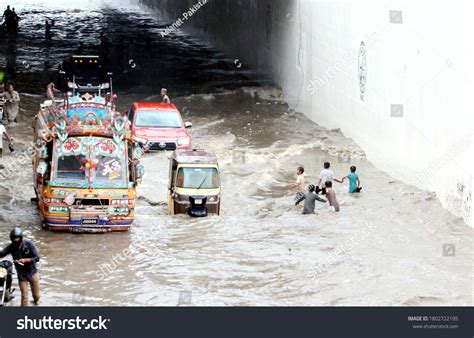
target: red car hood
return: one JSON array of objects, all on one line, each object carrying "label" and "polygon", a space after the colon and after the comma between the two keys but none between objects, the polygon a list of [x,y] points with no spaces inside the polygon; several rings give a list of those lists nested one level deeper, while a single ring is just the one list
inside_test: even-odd
[{"label": "red car hood", "polygon": [[183,128],[178,129],[174,128],[170,129],[152,128],[135,128],[133,131],[133,135],[139,138],[145,139],[149,141],[160,140],[175,140],[184,138],[188,136],[187,131]]}]

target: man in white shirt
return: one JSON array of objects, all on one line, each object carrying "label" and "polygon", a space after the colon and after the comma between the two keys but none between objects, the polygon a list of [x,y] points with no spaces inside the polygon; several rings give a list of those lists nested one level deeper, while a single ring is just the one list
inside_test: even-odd
[{"label": "man in white shirt", "polygon": [[0,158],[2,158],[3,150],[3,138],[5,135],[9,142],[9,144],[12,144],[13,140],[6,131],[6,129],[4,125],[0,124]]},{"label": "man in white shirt", "polygon": [[332,183],[334,176],[334,174],[332,170],[330,170],[330,163],[325,161],[324,165],[324,169],[320,172],[320,176],[317,187],[316,188],[316,192],[318,195],[321,190],[324,196],[326,193],[326,182],[330,182]]}]

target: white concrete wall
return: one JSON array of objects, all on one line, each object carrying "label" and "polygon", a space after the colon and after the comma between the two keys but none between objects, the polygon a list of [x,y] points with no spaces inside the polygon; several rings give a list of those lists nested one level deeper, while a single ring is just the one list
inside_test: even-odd
[{"label": "white concrete wall", "polygon": [[[406,182],[436,193],[443,205],[472,225],[472,194],[474,109],[470,98],[474,96],[473,45],[469,36],[474,30],[473,7],[468,1],[439,1],[417,0],[408,1],[368,0],[346,1],[285,0],[211,0],[182,27],[210,41],[230,56],[237,58],[259,70],[266,72],[282,87],[291,105],[319,124],[329,128],[341,128],[345,135],[354,139],[366,152],[369,158],[377,167]],[[176,18],[195,1],[143,0],[163,15]],[[358,78],[358,53],[362,40],[366,46],[368,79],[366,92],[362,101]],[[390,23],[389,10],[402,10],[403,24]],[[391,117],[391,104],[404,104],[404,117]]]},{"label": "white concrete wall", "polygon": [[[315,121],[329,128],[341,128],[345,135],[353,138],[366,152],[369,158],[377,167],[404,181],[430,191],[435,191],[443,205],[472,225],[472,194],[474,110],[470,98],[474,94],[473,79],[473,56],[472,43],[465,40],[466,32],[474,31],[473,6],[467,2],[451,3],[431,1],[362,1],[341,3],[313,1],[301,1],[303,36],[301,59],[305,69],[303,95],[295,90],[297,82],[283,80],[282,85],[293,99],[295,106]],[[358,79],[358,51],[362,40],[366,46],[368,79],[366,93],[361,100]],[[390,23],[388,10],[402,10],[403,24]],[[404,104],[404,113],[402,118],[391,117],[391,104]],[[287,64],[288,68],[298,69],[295,65]],[[296,99],[298,95],[302,96],[300,103]]]}]

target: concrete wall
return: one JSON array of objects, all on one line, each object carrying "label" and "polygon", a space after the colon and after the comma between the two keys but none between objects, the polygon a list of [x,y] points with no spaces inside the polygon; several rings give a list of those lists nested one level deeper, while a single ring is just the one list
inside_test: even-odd
[{"label": "concrete wall", "polygon": [[[269,74],[283,89],[290,104],[319,124],[329,128],[341,128],[345,135],[353,138],[366,152],[370,161],[393,176],[426,190],[435,191],[443,205],[472,225],[472,194],[474,109],[469,98],[473,93],[473,52],[465,33],[474,31],[474,20],[470,20],[473,5],[466,1],[453,4],[442,1],[405,1],[367,0],[353,1],[269,0],[211,0],[184,23],[182,28],[210,41],[229,55]],[[158,14],[176,20],[196,2],[192,0],[142,0]],[[365,94],[361,93],[359,82],[360,42],[365,44],[367,81]]]}]

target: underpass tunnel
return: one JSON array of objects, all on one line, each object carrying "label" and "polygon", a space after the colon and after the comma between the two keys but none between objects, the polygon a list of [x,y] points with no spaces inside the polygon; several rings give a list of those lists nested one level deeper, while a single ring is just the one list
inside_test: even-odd
[{"label": "underpass tunnel", "polygon": [[[5,127],[14,138],[15,152],[4,151],[0,164],[0,243],[6,242],[11,226],[19,226],[40,248],[44,305],[138,306],[175,305],[233,306],[436,305],[470,305],[472,299],[472,115],[468,97],[472,90],[472,51],[461,37],[473,29],[468,4],[447,7],[437,2],[277,0],[76,0],[18,0],[11,3],[20,17],[18,33],[0,28],[0,82],[13,83],[21,98],[18,122]],[[113,76],[113,87],[120,113],[126,113],[134,102],[161,102],[160,90],[166,87],[184,122],[194,124],[188,131],[194,147],[209,150],[218,156],[222,191],[221,215],[200,219],[169,215],[170,152],[147,153],[140,161],[146,173],[136,191],[136,214],[129,232],[96,236],[55,233],[42,228],[40,213],[31,198],[35,196],[31,159],[22,156],[33,140],[31,122],[45,98],[45,84],[56,79],[63,61],[76,54],[101,54]],[[334,185],[341,210],[337,213],[317,201],[315,215],[302,215],[303,205],[295,206],[295,168],[304,165],[306,186],[317,183],[326,160],[339,180],[355,165],[362,183],[362,193],[351,194],[347,182]],[[157,135],[152,144],[166,143]]]},{"label": "underpass tunnel", "polygon": [[[101,36],[105,34],[110,44],[108,52],[117,88],[153,94],[159,88],[171,88],[176,96],[211,92],[216,90],[268,85],[282,89],[273,95],[284,97],[290,109],[304,114],[319,125],[331,129],[341,129],[345,136],[354,139],[376,166],[393,176],[427,191],[434,191],[445,208],[472,224],[472,132],[473,118],[466,100],[473,86],[468,75],[472,73],[472,48],[467,48],[460,37],[472,28],[468,15],[470,8],[446,7],[439,3],[428,5],[424,0],[411,4],[380,0],[375,2],[362,1],[357,3],[292,0],[197,1],[191,0],[90,1],[68,2],[59,0],[50,2],[17,1],[15,5],[21,18],[19,38],[2,34],[0,57],[8,72],[25,77],[23,91],[37,91],[66,56],[77,51],[99,53]],[[44,43],[44,20],[55,19],[51,43]],[[451,22],[447,28],[435,22]]]},{"label": "underpass tunnel", "polygon": [[361,146],[375,165],[393,176],[422,189],[435,192],[443,206],[472,225],[472,156],[473,114],[469,112],[468,95],[472,91],[473,51],[462,39],[463,33],[474,28],[469,16],[473,5],[447,6],[440,2],[416,1],[412,3],[392,1],[343,1],[339,2],[299,0],[255,1],[202,1],[142,0],[141,2],[159,16],[168,18],[173,24],[169,27],[170,31],[179,28],[213,43],[219,49],[254,70],[266,74],[281,88],[290,108],[303,113],[318,124],[331,129],[340,128],[345,136],[352,138]]}]

